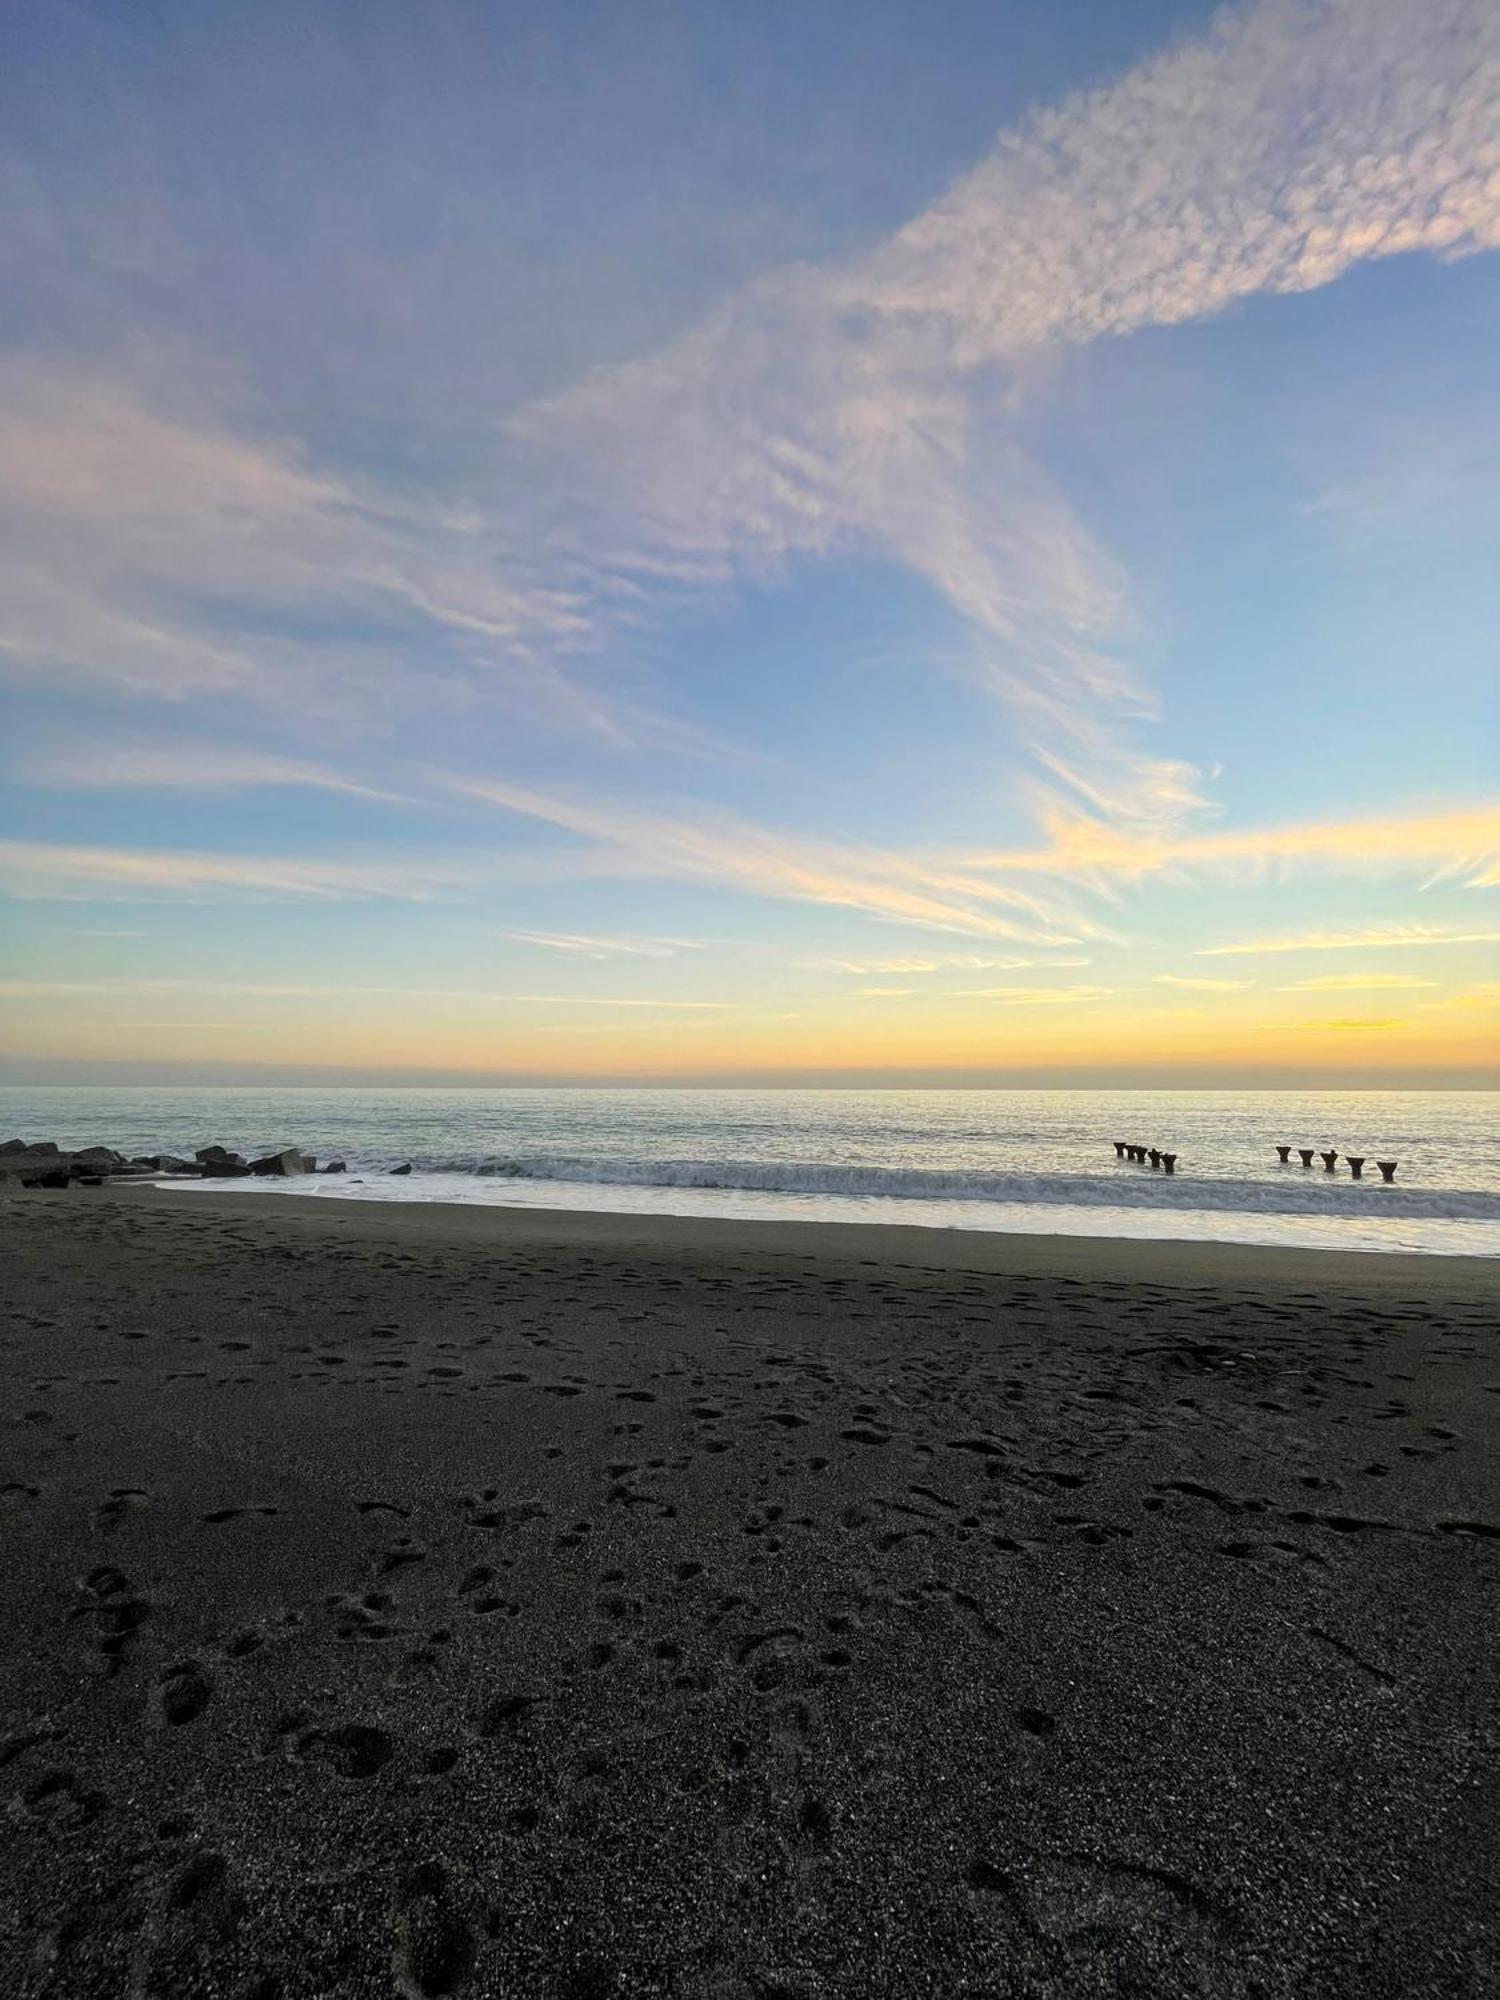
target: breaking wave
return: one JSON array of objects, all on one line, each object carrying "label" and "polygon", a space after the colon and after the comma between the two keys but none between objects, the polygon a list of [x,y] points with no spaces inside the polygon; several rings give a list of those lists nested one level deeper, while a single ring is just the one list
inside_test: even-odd
[{"label": "breaking wave", "polygon": [[413,1156],[414,1174],[474,1175],[484,1179],[866,1199],[1184,1210],[1349,1217],[1500,1221],[1500,1194],[1450,1189],[1421,1189],[1293,1172],[1268,1179],[1170,1177],[1122,1164],[1119,1171],[1088,1174],[993,1172],[810,1162],[678,1158],[650,1159],[538,1153],[525,1155]]}]

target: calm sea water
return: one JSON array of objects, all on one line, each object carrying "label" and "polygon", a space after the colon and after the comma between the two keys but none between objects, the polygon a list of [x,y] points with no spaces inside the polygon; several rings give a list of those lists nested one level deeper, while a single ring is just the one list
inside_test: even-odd
[{"label": "calm sea water", "polygon": [[[348,1174],[291,1184],[308,1198],[431,1200],[758,1218],[858,1220],[1025,1232],[1175,1238],[1500,1256],[1500,1094],[1419,1092],[790,1091],[144,1088],[11,1088],[0,1092],[0,1135],[113,1145],[127,1152],[191,1151],[214,1140],[251,1155],[294,1145],[323,1159],[344,1158]],[[1370,1165],[1365,1180],[1278,1165],[1276,1142],[1399,1160],[1397,1183],[1386,1187]],[[1175,1179],[1115,1160],[1116,1137],[1178,1153]],[[388,1169],[408,1160],[413,1175],[391,1179]],[[252,1200],[267,1184],[232,1184]]]}]

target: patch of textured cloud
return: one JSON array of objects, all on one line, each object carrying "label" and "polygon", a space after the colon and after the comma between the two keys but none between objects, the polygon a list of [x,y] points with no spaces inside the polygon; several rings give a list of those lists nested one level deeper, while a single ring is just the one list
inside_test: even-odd
[{"label": "patch of textured cloud", "polygon": [[632,868],[661,877],[712,882],[756,896],[839,906],[922,927],[1047,945],[1075,943],[1099,928],[1061,902],[952,868],[938,867],[883,850],[782,834],[727,813],[701,811],[670,814],[550,794],[504,782],[450,779],[454,791],[559,828],[622,853]]},{"label": "patch of textured cloud", "polygon": [[1358,261],[1422,249],[1452,255],[1500,245],[1500,23],[1483,0],[1272,0],[1222,14],[1206,34],[1138,67],[1116,84],[1075,97],[1032,120],[870,259],[853,287],[872,309],[898,318],[918,340],[943,340],[960,366],[974,367],[1041,342],[1078,342],[1208,315],[1256,292],[1299,292],[1328,284]]},{"label": "patch of textured cloud", "polygon": [[1500,14],[1484,0],[1268,0],[1221,17],[1206,35],[1027,122],[935,205],[870,254],[830,269],[793,269],[750,286],[665,350],[595,375],[513,420],[511,437],[565,470],[577,565],[625,603],[647,586],[711,587],[841,549],[881,549],[929,580],[965,615],[980,641],[979,673],[1017,713],[1021,735],[1064,789],[1116,822],[1168,826],[1198,804],[1192,768],[1143,754],[1129,728],[1151,705],[1115,651],[1128,600],[1119,574],[1037,469],[996,427],[995,377],[1037,349],[1207,316],[1248,295],[1325,286],[1359,260],[1421,249],[1449,256],[1500,244]]},{"label": "patch of textured cloud", "polygon": [[[499,677],[517,699],[607,729],[609,718],[563,676],[551,656],[584,633],[587,622],[562,589],[502,574],[493,561],[493,524],[460,508],[416,505],[317,471],[289,442],[241,436],[187,393],[14,356],[0,364],[0,664],[17,676],[103,681],[156,696],[232,695],[304,712],[323,696],[339,713],[378,711],[382,686],[403,687],[423,658],[430,699]],[[354,619],[367,635],[360,641],[329,636],[329,625]]]}]

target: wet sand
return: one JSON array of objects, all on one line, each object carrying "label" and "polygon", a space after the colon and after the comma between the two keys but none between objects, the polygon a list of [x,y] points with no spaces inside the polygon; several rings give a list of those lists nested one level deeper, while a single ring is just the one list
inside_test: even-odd
[{"label": "wet sand", "polygon": [[1482,1996],[1499,1990],[1496,1606],[1500,1576],[1500,1270],[1480,1262],[810,1225],[765,1225],[104,1188],[0,1201],[6,1300],[1,1398],[0,1989],[8,1996],[711,1996],[930,1995]]}]

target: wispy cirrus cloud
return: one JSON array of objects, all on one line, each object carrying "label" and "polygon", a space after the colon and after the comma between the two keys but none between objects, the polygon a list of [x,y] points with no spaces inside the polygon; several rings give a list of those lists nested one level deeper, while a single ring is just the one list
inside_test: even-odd
[{"label": "wispy cirrus cloud", "polygon": [[1418,949],[1500,944],[1500,931],[1470,930],[1449,926],[1417,924],[1390,924],[1340,932],[1319,932],[1251,939],[1197,949],[1194,956],[1258,956],[1330,950]]},{"label": "wispy cirrus cloud", "polygon": [[1280,990],[1299,992],[1326,991],[1340,992],[1433,989],[1439,982],[1424,978],[1393,973],[1365,973],[1321,975],[1296,982]]},{"label": "wispy cirrus cloud", "polygon": [[1260,0],[1101,89],[1077,94],[1022,123],[930,208],[859,257],[768,272],[667,345],[518,412],[477,411],[474,429],[500,442],[446,493],[412,493],[321,459],[222,386],[234,369],[144,367],[142,340],[84,364],[21,356],[0,366],[0,659],[15,675],[83,680],[155,699],[240,702],[365,725],[433,709],[538,715],[617,740],[664,741],[678,725],[638,713],[609,680],[606,641],[694,592],[777,574],[792,560],[875,550],[929,582],[974,634],[973,671],[1012,711],[1018,744],[1038,759],[1040,804],[1060,797],[1112,824],[1159,830],[1196,811],[1197,773],[1140,743],[1154,703],[1124,656],[1133,616],[1130,583],[1018,440],[1012,412],[1036,353],[1216,314],[1246,296],[1325,286],[1359,261],[1422,249],[1451,257],[1500,243],[1500,205],[1493,184],[1500,18],[1484,0]]},{"label": "wispy cirrus cloud", "polygon": [[670,814],[612,802],[567,797],[508,782],[453,778],[447,781],[456,793],[550,825],[622,854],[640,871],[669,879],[710,882],[759,897],[835,905],[914,925],[972,935],[1065,945],[1100,928],[1055,897],[1045,900],[1034,893],[878,849],[782,834],[723,811],[699,809]]},{"label": "wispy cirrus cloud", "polygon": [[574,561],[601,594],[720,586],[776,571],[792,558],[879,549],[932,583],[964,616],[978,639],[976,670],[1008,705],[1047,774],[1038,799],[1060,794],[1127,826],[1168,826],[1197,805],[1196,773],[1138,747],[1130,728],[1152,705],[1118,652],[1130,595],[1118,570],[1008,433],[997,385],[1038,350],[1204,317],[1254,294],[1325,286],[1360,261],[1423,249],[1450,257],[1500,243],[1500,203],[1493,185],[1500,19],[1484,1],[1262,0],[1103,89],[1073,97],[1009,134],[941,200],[868,254],[835,267],[771,273],[661,352],[596,374],[512,420],[510,432],[551,478],[566,468]]},{"label": "wispy cirrus cloud", "polygon": [[151,900],[164,895],[212,899],[239,896],[273,900],[388,899],[422,902],[476,878],[471,866],[398,860],[361,861],[59,845],[0,839],[0,890],[21,899],[97,900]]},{"label": "wispy cirrus cloud", "polygon": [[1168,974],[1156,974],[1153,983],[1193,991],[1222,992],[1246,990],[1255,982],[1240,979],[1228,978],[1198,977]]},{"label": "wispy cirrus cloud", "polygon": [[346,1000],[360,996],[478,1004],[644,1010],[672,1013],[758,1011],[753,1003],[646,996],[536,993],[358,984],[324,985],[259,984],[252,982],[221,983],[186,979],[132,979],[108,981],[0,980],[0,999],[123,998],[133,994],[215,996],[280,1000]]},{"label": "wispy cirrus cloud", "polygon": [[1355,1033],[1377,1031],[1398,1031],[1410,1026],[1410,1021],[1402,1017],[1353,1017],[1328,1019],[1313,1017],[1296,1024],[1304,1029],[1325,1030],[1337,1033]]},{"label": "wispy cirrus cloud", "polygon": [[510,929],[503,932],[503,936],[513,941],[569,955],[601,960],[616,957],[673,958],[686,951],[696,951],[704,948],[702,941],[681,938],[629,937],[608,937],[546,932],[522,929]]},{"label": "wispy cirrus cloud", "polygon": [[557,656],[588,624],[561,584],[527,576],[522,564],[496,564],[494,520],[461,505],[419,502],[315,464],[294,440],[252,433],[191,385],[133,373],[124,362],[85,367],[13,353],[0,363],[0,665],[18,678],[59,676],[167,700],[231,699],[302,716],[310,712],[368,721],[408,698],[414,680],[431,700],[461,701],[476,679],[516,707],[563,714],[582,726],[611,731],[609,714],[559,669]]},{"label": "wispy cirrus cloud", "polygon": [[972,954],[950,954],[939,956],[876,958],[859,960],[821,959],[810,962],[822,968],[860,977],[885,974],[914,976],[935,974],[947,971],[1008,971],[1044,966],[1050,968],[1076,968],[1090,965],[1090,959],[1076,956],[1050,956],[1044,959],[1027,956],[992,956]]},{"label": "wispy cirrus cloud", "polygon": [[1091,985],[1045,987],[1022,986],[951,990],[944,997],[960,1000],[980,999],[1015,1006],[1037,1006],[1083,1004],[1111,997],[1116,989]]},{"label": "wispy cirrus cloud", "polygon": [[1365,875],[1405,871],[1482,887],[1492,866],[1500,865],[1500,804],[1485,804],[1433,813],[1332,821],[1299,822],[1227,832],[1152,833],[1110,824],[1097,817],[1055,810],[1043,815],[1047,845],[963,856],[966,866],[1005,875],[1053,874],[1105,887],[1114,882],[1210,874],[1253,882],[1299,869]]},{"label": "wispy cirrus cloud", "polygon": [[404,795],[359,782],[325,764],[271,752],[210,743],[174,743],[169,745],[125,744],[85,746],[44,759],[26,768],[26,779],[31,784],[108,790],[145,788],[156,790],[215,791],[227,789],[311,789],[393,803],[414,803]]}]

